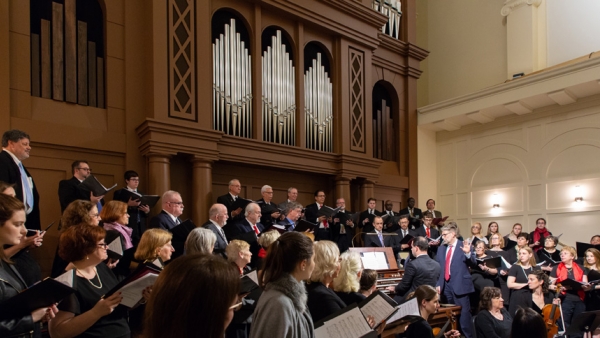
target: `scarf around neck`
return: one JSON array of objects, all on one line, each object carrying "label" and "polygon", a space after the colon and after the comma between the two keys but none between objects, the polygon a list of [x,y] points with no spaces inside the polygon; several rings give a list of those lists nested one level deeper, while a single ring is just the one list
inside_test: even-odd
[{"label": "scarf around neck", "polygon": [[[559,283],[567,279],[568,279],[568,270],[565,265],[562,261],[557,267],[557,272],[556,270],[557,279],[556,283]],[[573,275],[575,280],[581,282],[583,275],[583,271],[579,265],[573,262],[572,265]],[[578,290],[577,293],[580,299],[583,301],[585,297],[585,292],[582,290]]]},{"label": "scarf around neck", "polygon": [[131,238],[132,233],[132,229],[128,227],[115,222],[116,223],[104,223],[103,225],[106,230],[114,230],[120,233],[123,237],[125,241],[125,246],[124,250],[126,250],[132,248],[133,246]]}]

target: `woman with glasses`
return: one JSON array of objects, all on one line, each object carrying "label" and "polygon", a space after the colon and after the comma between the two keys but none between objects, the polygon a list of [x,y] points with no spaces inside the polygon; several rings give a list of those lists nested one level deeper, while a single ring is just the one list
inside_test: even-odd
[{"label": "woman with glasses", "polygon": [[130,217],[127,211],[127,204],[123,202],[114,200],[108,202],[102,209],[100,216],[103,221],[103,226],[106,231],[107,229],[107,242],[109,243],[117,239],[120,239],[123,251],[123,255],[119,260],[113,271],[116,275],[125,276],[130,274],[130,267],[135,251],[132,236],[133,229],[128,226]]},{"label": "woman with glasses", "polygon": [[503,300],[500,289],[493,287],[485,287],[481,293],[479,304],[479,312],[475,320],[476,337],[487,338],[506,338],[510,337],[512,322],[512,318],[506,309],[504,309]]},{"label": "woman with glasses", "polygon": [[[85,224],[94,226],[98,226],[101,219],[96,205],[92,204],[90,201],[82,200],[75,200],[68,205],[63,213],[59,226],[59,230],[63,232],[73,226]],[[68,263],[62,259],[58,253],[58,247],[57,247],[51,271],[51,277],[54,278],[64,273]]]},{"label": "woman with glasses", "polygon": [[[5,255],[2,249],[5,245],[17,245],[26,234],[25,222],[26,218],[25,207],[22,202],[11,196],[0,194],[0,302],[7,300],[27,288],[27,286],[21,276],[12,263]],[[48,308],[40,308],[26,315],[20,314],[9,315],[0,319],[0,337],[41,337],[40,324],[41,321],[47,321],[54,318],[57,308],[53,306]]]},{"label": "woman with glasses", "polygon": [[552,233],[547,229],[546,224],[546,220],[543,218],[538,218],[536,221],[536,229],[530,233],[529,238],[529,245],[536,253],[544,247],[544,239],[552,235]]},{"label": "woman with glasses", "polygon": [[107,259],[107,245],[104,240],[107,232],[101,227],[86,225],[81,225],[68,228],[61,234],[59,242],[59,254],[65,261],[70,262],[68,267],[74,275],[73,280],[75,292],[58,304],[59,311],[55,319],[50,322],[49,328],[51,337],[113,337],[117,338],[130,336],[130,331],[127,321],[127,310],[123,307],[118,307],[122,299],[121,293],[116,293],[108,297],[103,298],[112,288],[118,284],[118,280],[111,270],[102,262]]},{"label": "woman with glasses", "polygon": [[476,292],[475,296],[481,293],[485,287],[493,287],[499,285],[498,278],[498,268],[493,268],[487,267],[482,261],[486,259],[491,257],[486,254],[487,245],[482,241],[480,241],[475,244],[475,252],[477,263],[476,265],[470,264],[471,275],[474,287]]},{"label": "woman with glasses", "polygon": [[474,245],[480,241],[481,241],[487,245],[489,243],[487,238],[481,234],[481,227],[482,229],[481,223],[477,222],[475,222],[471,227],[471,237],[466,240]]},{"label": "woman with glasses", "polygon": [[560,252],[556,248],[558,241],[557,237],[551,236],[547,236],[544,241],[544,247],[536,253],[538,258],[537,260],[540,262],[545,262],[541,265],[542,270],[550,272],[555,264],[553,263],[561,261],[560,256]]}]

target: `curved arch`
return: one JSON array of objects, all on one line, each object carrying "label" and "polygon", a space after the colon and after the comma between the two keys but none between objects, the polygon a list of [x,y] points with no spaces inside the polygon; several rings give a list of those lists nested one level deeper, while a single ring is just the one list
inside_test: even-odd
[{"label": "curved arch", "polygon": [[264,28],[261,34],[261,54],[267,50],[267,47],[271,45],[271,37],[274,36],[277,30],[281,31],[281,39],[282,44],[286,46],[286,51],[290,56],[290,60],[295,61],[294,55],[295,47],[295,42],[290,34],[283,28],[275,25],[271,25]]},{"label": "curved arch", "polygon": [[495,160],[502,160],[507,161],[515,166],[518,170],[520,174],[520,180],[516,181],[500,183],[492,183],[489,185],[495,185],[511,183],[522,183],[528,179],[528,174],[527,169],[524,163],[519,159],[515,156],[510,154],[495,153],[485,156],[484,155],[476,166],[469,165],[468,167],[472,169],[469,174],[469,189],[472,189],[474,187],[483,187],[481,186],[475,186],[474,183],[477,175],[482,169],[485,165],[490,163]]},{"label": "curved arch", "polygon": [[[590,146],[590,149],[600,148],[600,137],[597,136],[597,128],[591,128],[587,127],[560,133],[547,142],[542,146],[543,162],[541,166],[542,172],[540,173],[543,177],[548,178],[552,175],[551,172],[553,164],[561,154],[563,154],[570,149],[580,146]],[[583,135],[583,130],[591,132],[590,137],[596,137],[596,139],[592,139]],[[574,160],[579,162],[581,160],[581,156],[574,156]],[[573,176],[575,172],[573,172],[566,176]],[[589,158],[593,160],[595,158],[591,157]],[[560,175],[562,178],[566,175]]]},{"label": "curved arch", "polygon": [[[244,42],[247,47],[249,52],[251,52],[251,39],[252,27],[243,15],[234,9],[227,7],[223,7],[214,11],[214,12],[211,18],[211,42],[214,42],[224,31],[225,24],[229,24],[231,19],[236,19],[236,31],[240,34],[240,39]],[[241,23],[241,25],[237,24],[237,23]]]},{"label": "curved arch", "polygon": [[[597,173],[597,170],[600,166],[600,144],[576,144],[567,147],[554,156],[550,158],[546,166],[545,178],[550,179],[575,176],[585,176],[593,173]],[[584,156],[582,159],[582,154],[586,154]]]},{"label": "curved arch", "polygon": [[393,85],[386,81],[381,80],[376,82],[372,89],[372,113],[371,117],[373,121],[373,157],[384,160],[391,161],[398,161],[402,152],[406,152],[407,149],[399,149],[400,142],[403,138],[398,127],[398,122],[401,118],[399,114],[399,99],[396,91]]},{"label": "curved arch", "polygon": [[504,142],[500,142],[498,143],[494,143],[487,146],[485,146],[480,149],[479,149],[472,153],[469,159],[473,158],[477,156],[481,153],[483,152],[485,153],[490,151],[489,147],[490,148],[492,148],[504,145],[504,146],[508,146],[517,150],[526,152],[528,150],[523,147],[522,146],[515,143]]},{"label": "curved arch", "polygon": [[312,66],[312,61],[316,56],[317,53],[321,53],[322,57],[321,60],[322,64],[325,68],[325,70],[330,76],[330,78],[333,78],[332,69],[331,65],[333,61],[332,55],[330,51],[326,47],[326,46],[319,41],[315,40],[307,42],[304,46],[304,71],[305,71]]}]

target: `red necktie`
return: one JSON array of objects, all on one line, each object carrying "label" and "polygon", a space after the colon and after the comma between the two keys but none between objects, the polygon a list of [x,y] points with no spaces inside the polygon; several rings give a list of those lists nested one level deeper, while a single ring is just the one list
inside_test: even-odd
[{"label": "red necktie", "polygon": [[258,235],[260,233],[258,227],[254,224],[253,226],[254,232]]},{"label": "red necktie", "polygon": [[[329,228],[328,227],[328,223],[326,219],[322,222],[325,229]],[[319,209],[322,208],[322,205],[319,205]]]},{"label": "red necktie", "polygon": [[427,227],[426,229],[426,233],[427,237],[431,238],[430,237],[430,228]]},{"label": "red necktie", "polygon": [[448,245],[447,254],[446,253],[445,272],[445,276],[444,274],[445,281],[449,281],[450,277],[450,269],[451,259],[452,249],[452,245]]}]

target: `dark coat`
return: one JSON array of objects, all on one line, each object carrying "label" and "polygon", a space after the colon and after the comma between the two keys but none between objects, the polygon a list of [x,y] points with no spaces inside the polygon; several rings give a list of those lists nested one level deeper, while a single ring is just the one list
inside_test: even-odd
[{"label": "dark coat", "polygon": [[[9,153],[5,151],[0,151],[0,181],[2,181],[10,184],[14,184],[14,189],[16,194],[16,198],[23,202],[24,196],[23,186],[21,178],[21,173],[17,165]],[[33,200],[34,205],[31,212],[26,217],[26,225],[28,229],[32,229],[41,230],[39,203],[39,195],[34,181],[30,174],[25,166],[23,166],[26,174],[31,178],[31,182],[33,182]]]}]

